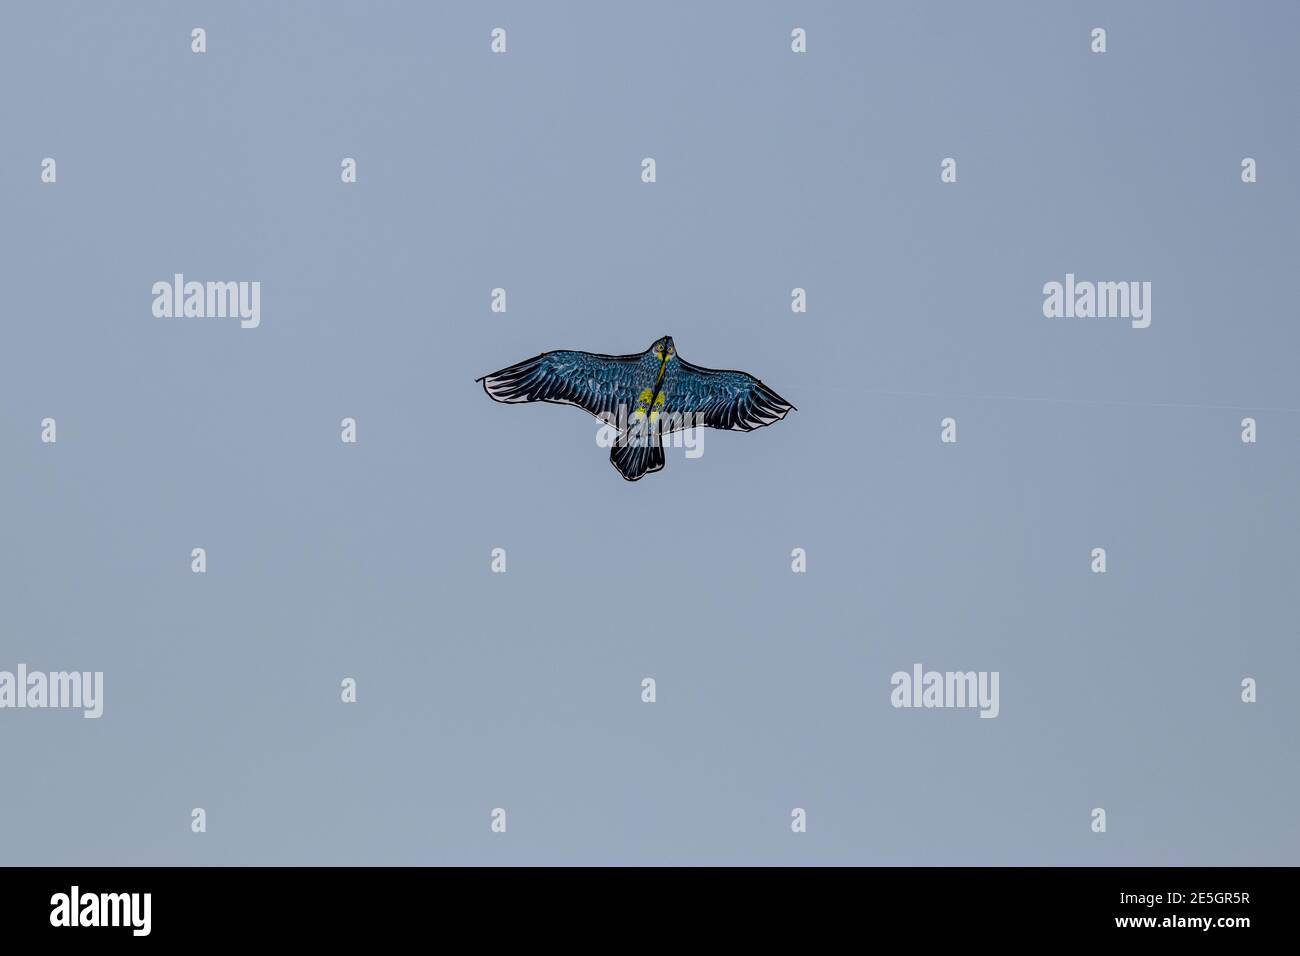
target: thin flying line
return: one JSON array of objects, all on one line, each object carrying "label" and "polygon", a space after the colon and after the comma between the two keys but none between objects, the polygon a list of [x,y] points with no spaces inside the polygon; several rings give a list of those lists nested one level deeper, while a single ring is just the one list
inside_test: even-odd
[{"label": "thin flying line", "polygon": [[1279,406],[1251,406],[1172,402],[1148,402],[1098,399],[1083,399],[959,393],[897,391],[826,385],[786,385],[792,391],[799,389],[850,391],[856,394],[868,394],[898,397],[959,399],[1101,406],[1202,409],[1206,410],[1300,412],[1300,408]]}]

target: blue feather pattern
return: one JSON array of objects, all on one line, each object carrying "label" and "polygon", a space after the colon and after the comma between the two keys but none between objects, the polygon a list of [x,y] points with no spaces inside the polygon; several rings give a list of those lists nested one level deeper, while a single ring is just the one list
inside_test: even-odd
[{"label": "blue feather pattern", "polygon": [[660,435],[700,425],[727,430],[750,431],[783,419],[794,407],[757,378],[742,371],[703,368],[682,360],[676,354],[671,337],[664,336],[642,354],[611,355],[565,350],[546,352],[479,379],[488,395],[497,401],[509,403],[542,402],[576,405],[605,422],[619,424],[621,440],[631,437],[648,444],[644,452],[615,447],[610,460],[623,477],[633,481],[664,466]]}]

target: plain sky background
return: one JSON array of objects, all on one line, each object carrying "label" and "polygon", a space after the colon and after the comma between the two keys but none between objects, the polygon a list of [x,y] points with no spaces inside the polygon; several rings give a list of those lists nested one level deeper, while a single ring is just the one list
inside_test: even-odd
[{"label": "plain sky background", "polygon": [[[1297,651],[1300,388],[1296,375],[1300,133],[1296,121],[1296,3],[6,3],[0,33],[0,263],[0,669],[103,670],[106,712],[0,711],[0,862],[23,864],[1300,864],[1300,655]],[[579,410],[491,403],[473,379],[549,348],[633,353],[668,332],[690,362],[754,372],[800,410],[755,434],[708,433],[700,460],[670,450],[666,470],[633,485],[618,478]],[[891,708],[889,676],[917,662],[939,670],[999,670],[1002,714]],[[261,280],[263,322],[153,318],[151,285],[178,272],[193,280]],[[1079,279],[1152,281],[1153,323],[1043,317],[1043,283]],[[1107,28],[1109,53],[1088,52],[1092,27]],[[488,52],[494,26],[508,29],[508,54]],[[1258,444],[1239,441],[1243,416],[1258,418]],[[340,443],[342,417],[358,419],[359,443]],[[491,808],[508,809],[508,834],[490,833]],[[341,158],[357,158],[359,183],[340,183]],[[190,573],[191,548],[207,548],[209,572]],[[938,441],[943,417],[958,420],[958,444]],[[58,419],[57,445],[38,440],[43,417]],[[1259,183],[1240,182],[1242,157],[1258,160]],[[1258,704],[1239,701],[1244,676],[1259,681]],[[208,833],[190,832],[190,808],[207,809]],[[808,54],[790,52],[792,27],[808,30]],[[1108,574],[1089,573],[1096,546],[1109,550]],[[808,833],[790,833],[791,808],[807,809]],[[495,286],[508,289],[508,313],[488,311]],[[207,28],[208,53],[189,52],[194,26]],[[45,156],[58,160],[58,184],[39,182]],[[358,704],[339,702],[345,676],[358,680]],[[809,312],[791,314],[793,287],[807,288]],[[494,547],[507,548],[509,572],[489,572]],[[1092,807],[1107,809],[1108,833],[1090,832]],[[807,549],[808,573],[790,573],[792,548]],[[639,181],[644,156],[658,160],[658,183]],[[940,160],[952,156],[959,182],[940,184]],[[645,676],[657,679],[658,703],[640,702]]]}]

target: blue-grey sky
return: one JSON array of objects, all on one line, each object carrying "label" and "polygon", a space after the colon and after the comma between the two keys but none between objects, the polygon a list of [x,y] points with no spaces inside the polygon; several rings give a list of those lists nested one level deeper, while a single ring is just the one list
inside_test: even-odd
[{"label": "blue-grey sky", "polygon": [[[1300,385],[1296,380],[1297,131],[1294,3],[162,3],[18,2],[3,9],[0,259],[6,264],[0,384],[0,667],[104,672],[104,714],[0,709],[0,862],[28,864],[1294,864],[1300,861],[1296,632]],[[624,483],[595,444],[596,422],[571,407],[493,404],[473,379],[546,349],[639,352],[665,332],[693,363],[752,371],[799,408],[784,421],[751,434],[709,432],[701,459],[670,450],[664,472]],[[1000,714],[891,707],[890,675],[914,666],[1000,673]],[[179,273],[196,280],[261,282],[261,323],[153,316],[151,285]],[[1151,282],[1152,323],[1044,317],[1043,286],[1070,273],[1082,280]],[[1107,53],[1089,52],[1092,28],[1107,29]],[[492,808],[508,810],[507,833],[489,831]],[[357,159],[358,183],[341,183],[342,158]],[[208,572],[190,573],[194,547],[207,549]],[[508,572],[491,573],[491,549],[507,550]],[[490,52],[492,28],[507,30],[507,53]],[[807,313],[790,311],[792,288],[807,289]],[[357,680],[357,703],[340,702],[342,678]],[[1094,547],[1107,549],[1107,573],[1089,571]],[[342,418],[356,418],[358,442],[340,441]],[[191,53],[192,28],[207,30],[207,53]],[[207,810],[207,833],[191,833],[192,808]],[[791,833],[792,808],[807,810],[807,833]],[[1242,418],[1257,419],[1258,441],[1240,441]],[[1257,160],[1258,182],[1241,182],[1242,158]],[[495,287],[508,290],[506,313],[488,309]],[[957,182],[939,182],[945,157],[957,159]],[[806,549],[807,573],[791,573],[792,549]],[[790,51],[793,28],[807,30],[807,53]],[[1258,681],[1258,702],[1241,702],[1244,677]]]}]

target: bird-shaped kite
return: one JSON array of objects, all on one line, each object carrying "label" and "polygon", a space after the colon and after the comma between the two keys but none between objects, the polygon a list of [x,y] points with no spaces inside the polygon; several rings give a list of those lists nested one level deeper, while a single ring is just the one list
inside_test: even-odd
[{"label": "bird-shaped kite", "polygon": [[661,438],[669,433],[700,426],[747,432],[781,420],[794,407],[759,380],[746,372],[703,368],[678,357],[671,335],[656,340],[645,353],[618,356],[566,350],[549,351],[478,379],[491,399],[504,403],[547,402],[579,406],[618,431],[611,449],[611,463],[630,482],[663,468],[665,461]]}]

